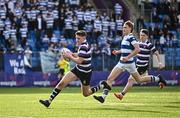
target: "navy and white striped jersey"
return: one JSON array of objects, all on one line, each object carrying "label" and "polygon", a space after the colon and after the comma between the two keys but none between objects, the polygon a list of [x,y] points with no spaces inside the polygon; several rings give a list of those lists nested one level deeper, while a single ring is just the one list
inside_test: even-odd
[{"label": "navy and white striped jersey", "polygon": [[118,20],[116,20],[116,30],[118,31],[120,31],[124,28],[123,27],[124,20],[122,19]]},{"label": "navy and white striped jersey", "polygon": [[6,28],[10,29],[11,27],[11,21],[8,19],[6,19],[4,23]]},{"label": "navy and white striped jersey", "polygon": [[23,12],[20,8],[16,8],[18,9],[15,9],[15,15],[18,17],[22,16]]},{"label": "navy and white striped jersey", "polygon": [[92,17],[91,19],[91,12],[87,10],[84,14],[84,21],[91,21]]},{"label": "navy and white striped jersey", "polygon": [[48,1],[47,6],[49,8],[53,8],[55,4],[56,3],[52,2]]},{"label": "navy and white striped jersey", "polygon": [[102,20],[102,29],[103,31],[107,31],[108,33],[109,21],[104,20],[103,22]]},{"label": "navy and white striped jersey", "polygon": [[22,19],[21,23],[22,27],[23,25],[27,27],[28,25],[28,21],[26,19]]},{"label": "navy and white striped jersey", "polygon": [[0,20],[0,31],[3,31],[5,26],[4,22],[1,18]]},{"label": "navy and white striped jersey", "polygon": [[24,27],[20,28],[21,37],[23,38],[27,38],[27,35],[28,31],[27,27]]},{"label": "navy and white striped jersey", "polygon": [[37,4],[40,6],[47,6],[48,2],[44,0],[39,0],[39,2]]},{"label": "navy and white striped jersey", "polygon": [[6,19],[6,10],[4,9],[0,9],[0,18],[2,19]]},{"label": "navy and white striped jersey", "polygon": [[47,28],[52,28],[53,26],[54,20],[52,15],[48,15],[50,16],[47,16],[45,20],[46,20]]},{"label": "navy and white striped jersey", "polygon": [[77,19],[73,19],[72,23],[73,27],[73,30],[77,31],[78,30],[78,26],[79,22]]},{"label": "navy and white striped jersey", "polygon": [[32,18],[31,17],[31,11],[30,10],[26,10],[25,13],[28,19]]},{"label": "navy and white striped jersey", "polygon": [[73,20],[72,17],[69,16],[69,18],[66,18],[65,21],[65,29],[73,29],[73,23],[72,25]]},{"label": "navy and white striped jersey", "polygon": [[116,3],[114,7],[115,13],[115,14],[120,15],[118,14],[122,14],[123,9],[121,5],[117,3]]},{"label": "navy and white striped jersey", "polygon": [[88,73],[92,71],[91,63],[91,59],[92,57],[91,56],[91,52],[89,44],[85,41],[79,46],[78,51],[79,52],[77,52],[79,57],[80,57],[84,58],[84,62],[83,60],[82,64],[76,64],[76,68],[80,71],[86,73]]},{"label": "navy and white striped jersey", "polygon": [[110,30],[111,30],[115,31],[116,27],[116,23],[114,21],[110,21],[109,26],[110,24]]},{"label": "navy and white striped jersey", "polygon": [[89,33],[90,32],[92,32],[93,28],[93,24],[92,24],[89,22],[85,24],[84,30]]},{"label": "navy and white striped jersey", "polygon": [[58,39],[54,34],[52,38],[51,37],[51,42],[56,43],[58,43]]},{"label": "navy and white striped jersey", "polygon": [[58,12],[59,11],[55,9],[54,11],[53,9],[53,17],[54,19],[58,19],[59,17]]},{"label": "navy and white striped jersey", "polygon": [[144,42],[137,42],[139,43],[140,51],[137,55],[136,65],[140,67],[143,67],[148,65],[149,63],[149,58],[151,55],[151,51],[153,54],[156,50],[155,46],[147,40]]},{"label": "navy and white striped jersey", "polygon": [[96,19],[94,22],[94,29],[98,31],[102,31],[102,22],[100,20]]},{"label": "navy and white striped jersey", "polygon": [[5,39],[9,39],[10,37],[10,33],[9,29],[7,29],[3,31],[3,36],[4,34]]},{"label": "navy and white striped jersey", "polygon": [[11,28],[13,29],[10,29],[10,32],[11,38],[16,38],[16,36],[17,30],[15,28]]},{"label": "navy and white striped jersey", "polygon": [[91,11],[91,16],[92,20],[95,20],[97,15],[97,10],[96,12],[93,8]]},{"label": "navy and white striped jersey", "polygon": [[79,5],[80,4],[80,0],[69,0],[69,4],[72,5]]},{"label": "navy and white striped jersey", "polygon": [[123,57],[129,56],[128,55],[134,50],[134,46],[132,46],[136,43],[138,43],[136,39],[133,35],[132,33],[129,34],[123,37],[123,39],[121,43],[121,55],[120,62],[122,63],[129,64],[135,62],[135,61],[134,57],[131,58],[126,62],[121,61]]},{"label": "navy and white striped jersey", "polygon": [[37,11],[38,10],[32,9],[30,12],[31,17],[34,21],[36,19]]},{"label": "navy and white striped jersey", "polygon": [[77,11],[76,14],[78,20],[81,21],[82,21],[84,16],[84,12],[82,11]]}]

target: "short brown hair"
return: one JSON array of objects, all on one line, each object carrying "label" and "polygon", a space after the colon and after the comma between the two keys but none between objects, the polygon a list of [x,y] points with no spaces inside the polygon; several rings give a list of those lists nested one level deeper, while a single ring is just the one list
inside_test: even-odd
[{"label": "short brown hair", "polygon": [[141,32],[147,35],[148,37],[149,35],[149,31],[146,29],[141,29]]},{"label": "short brown hair", "polygon": [[84,37],[85,36],[86,38],[87,34],[86,31],[82,30],[78,30],[75,34],[76,35]]},{"label": "short brown hair", "polygon": [[133,31],[134,27],[134,23],[129,20],[124,23],[124,24],[129,26],[131,29],[131,33]]}]

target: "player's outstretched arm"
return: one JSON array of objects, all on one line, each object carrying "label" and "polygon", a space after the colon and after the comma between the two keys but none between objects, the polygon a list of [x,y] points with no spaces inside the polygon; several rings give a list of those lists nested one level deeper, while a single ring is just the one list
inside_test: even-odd
[{"label": "player's outstretched arm", "polygon": [[156,55],[159,67],[160,70],[161,68],[162,70],[163,66],[161,62],[160,55],[158,51],[155,51],[154,54]]}]

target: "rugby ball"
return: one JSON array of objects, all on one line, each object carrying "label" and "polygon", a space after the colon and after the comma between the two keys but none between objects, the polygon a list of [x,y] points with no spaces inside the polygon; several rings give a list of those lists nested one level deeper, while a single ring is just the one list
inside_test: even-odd
[{"label": "rugby ball", "polygon": [[61,54],[66,61],[70,61],[70,59],[64,56],[64,54],[65,52],[70,53],[72,52],[67,48],[62,48],[61,50]]}]

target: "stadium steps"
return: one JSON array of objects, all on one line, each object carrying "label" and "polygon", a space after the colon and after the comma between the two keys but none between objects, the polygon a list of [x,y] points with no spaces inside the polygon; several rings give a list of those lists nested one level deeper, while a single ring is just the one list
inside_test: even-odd
[{"label": "stadium steps", "polygon": [[105,1],[103,0],[93,0],[94,5],[96,6],[97,10],[100,9],[107,9],[109,8],[105,5]]},{"label": "stadium steps", "polygon": [[[130,19],[134,21],[135,23],[136,19],[140,16],[140,11],[138,6],[135,2],[134,0],[124,0],[124,1],[124,2],[127,6],[129,9],[130,7],[130,14],[129,12],[130,16]],[[121,0],[122,2],[123,0]]]},{"label": "stadium steps", "polygon": [[[125,21],[130,19],[130,15],[129,8],[132,8],[133,7],[132,3],[130,6],[128,6],[124,3],[126,2],[122,0],[110,0],[112,1],[104,0],[93,0],[94,5],[95,3],[96,8],[100,10],[101,12],[101,10],[104,11],[106,10],[107,11],[110,13],[110,11],[114,10],[114,7],[115,3],[119,3],[123,8],[124,11],[127,11],[123,13],[126,13],[122,15],[122,17]],[[132,17],[134,17],[133,15]]]},{"label": "stadium steps", "polygon": [[126,20],[125,21],[130,19],[130,12],[129,8],[130,8],[134,7],[129,4],[127,4],[127,1],[121,0],[112,0],[110,1],[106,0],[104,1],[106,5],[106,7],[107,5],[109,9],[112,9],[112,7],[114,11],[114,6],[117,2],[118,3],[122,6],[123,10],[123,11],[127,11],[125,12],[123,12],[122,17],[122,19]]},{"label": "stadium steps", "polygon": [[96,12],[97,11],[100,13],[104,12],[102,11],[107,11],[108,9],[108,7],[103,3],[106,1],[100,0],[92,0],[92,5],[96,6],[93,8],[96,8]]},{"label": "stadium steps", "polygon": [[92,1],[94,0],[88,0],[88,3],[92,5],[94,9],[95,8],[97,12],[98,10],[98,9],[94,2]]}]

